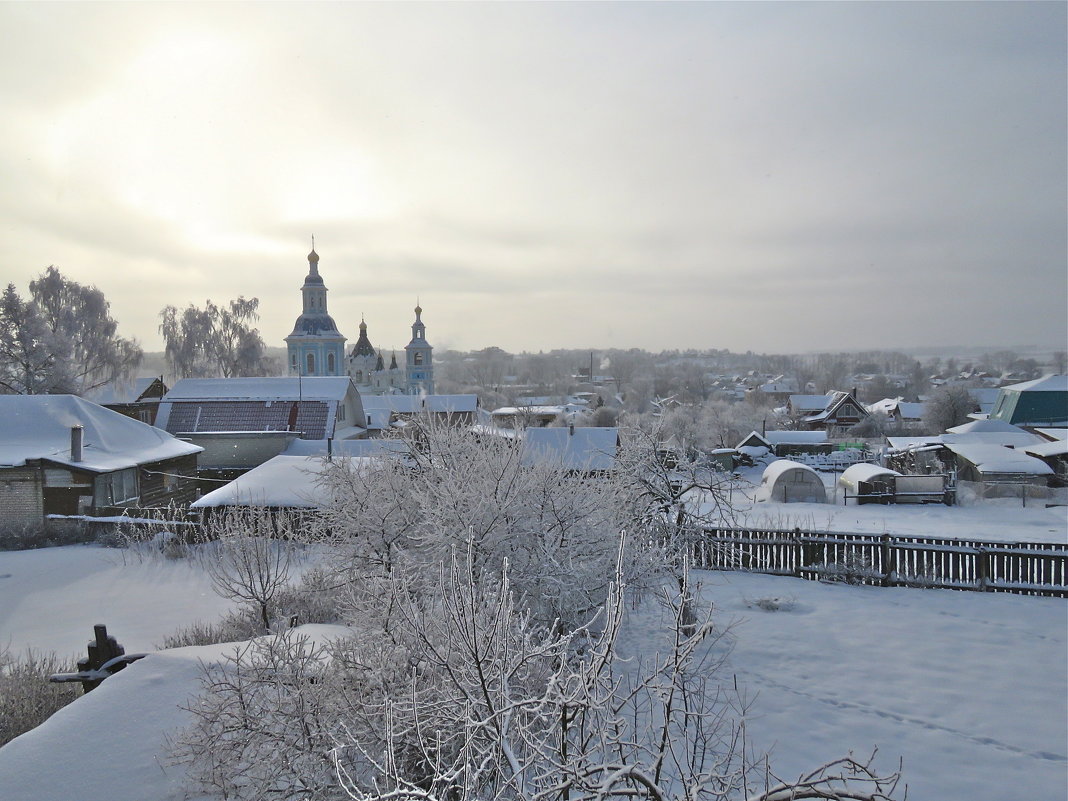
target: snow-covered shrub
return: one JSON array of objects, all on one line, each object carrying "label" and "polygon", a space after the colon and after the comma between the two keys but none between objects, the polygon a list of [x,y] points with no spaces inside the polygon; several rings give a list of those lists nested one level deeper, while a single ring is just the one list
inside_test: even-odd
[{"label": "snow-covered shrub", "polygon": [[874,568],[870,558],[856,551],[851,550],[841,557],[838,561],[813,568],[819,573],[821,581],[834,583],[839,582],[854,585],[869,583],[882,579],[882,574]]},{"label": "snow-covered shrub", "polygon": [[788,611],[792,611],[795,607],[797,601],[793,598],[769,597],[764,597],[755,600],[747,601],[747,606],[757,608],[767,612]]},{"label": "snow-covered shrub", "polygon": [[51,684],[48,679],[53,674],[66,671],[77,661],[75,657],[63,661],[52,652],[43,653],[30,650],[21,655],[12,656],[5,650],[0,650],[0,746],[43,723],[55,712],[75,700],[79,695],[79,686],[73,683]]},{"label": "snow-covered shrub", "polygon": [[211,579],[213,587],[220,596],[252,606],[258,611],[263,631],[271,630],[272,616],[280,611],[275,601],[278,594],[289,582],[291,569],[298,557],[295,536],[298,532],[294,515],[252,507],[231,509],[211,515],[202,526],[202,536],[209,540],[202,548],[201,561]]},{"label": "snow-covered shrub", "polygon": [[164,649],[175,648],[188,646],[235,642],[239,642],[251,639],[263,633],[262,623],[256,610],[251,607],[244,607],[230,612],[214,623],[196,621],[180,628],[165,637],[156,647]]},{"label": "snow-covered shrub", "polygon": [[189,764],[188,779],[202,788],[220,793],[223,798],[253,801],[270,798],[315,801],[333,801],[344,797],[335,777],[331,751],[337,727],[331,667],[324,650],[291,629],[276,635],[257,638],[241,646],[221,662],[204,667],[203,685],[206,692],[187,707],[196,723],[176,738],[171,747],[176,760]]},{"label": "snow-covered shrub", "polygon": [[335,623],[339,622],[340,580],[334,571],[319,567],[315,567],[303,574],[297,583],[285,585],[278,590],[273,602],[280,616],[287,620],[295,619],[298,625],[313,623]]},{"label": "snow-covered shrub", "polygon": [[[298,582],[279,588],[272,601],[282,624],[276,628],[283,629],[293,617],[298,624],[313,623],[336,623],[339,619],[339,597],[338,578],[330,571],[318,567],[306,572]],[[233,610],[214,623],[196,622],[180,628],[164,638],[158,648],[168,648],[245,641],[264,634],[262,619],[258,606],[245,605]]]}]

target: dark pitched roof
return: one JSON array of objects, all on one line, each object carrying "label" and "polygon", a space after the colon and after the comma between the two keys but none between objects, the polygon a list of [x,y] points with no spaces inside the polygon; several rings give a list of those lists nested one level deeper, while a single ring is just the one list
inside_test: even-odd
[{"label": "dark pitched roof", "polygon": [[229,432],[298,431],[307,439],[324,439],[332,434],[335,403],[318,400],[282,401],[229,400],[197,400],[174,403],[166,422],[166,430],[173,434]]}]

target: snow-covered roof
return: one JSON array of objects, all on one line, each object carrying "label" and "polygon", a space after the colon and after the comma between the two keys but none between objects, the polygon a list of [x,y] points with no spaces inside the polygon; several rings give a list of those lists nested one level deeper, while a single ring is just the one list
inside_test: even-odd
[{"label": "snow-covered roof", "polygon": [[776,393],[780,394],[791,393],[796,393],[798,389],[798,383],[796,379],[792,378],[782,379],[763,384],[759,387],[759,391],[766,393]]},{"label": "snow-covered roof", "polygon": [[478,407],[478,396],[474,394],[455,394],[453,395],[429,395],[424,398],[424,409],[429,412],[438,413],[474,413]]},{"label": "snow-covered roof", "polygon": [[563,405],[533,405],[535,406],[501,407],[490,413],[495,416],[517,416],[526,414],[535,415],[557,415],[566,412],[568,407]]},{"label": "snow-covered roof", "polygon": [[813,412],[824,411],[834,398],[834,393],[828,393],[823,395],[816,395],[794,394],[790,395],[789,400],[790,406],[797,412]]},{"label": "snow-covered roof", "polygon": [[545,462],[571,470],[599,471],[614,469],[618,442],[618,430],[614,427],[558,427],[554,428],[528,428],[523,437],[522,463],[527,465]]},{"label": "snow-covered roof", "polygon": [[927,436],[909,436],[887,437],[887,442],[890,448],[899,451],[930,447],[928,446],[940,447],[943,443],[942,435],[929,435]]},{"label": "snow-covered roof", "polygon": [[895,398],[885,398],[865,406],[870,413],[881,413],[889,415],[898,408],[899,404],[903,402],[901,397]]},{"label": "snow-covered roof", "polygon": [[331,462],[319,456],[301,456],[279,455],[258,466],[231,482],[203,496],[192,504],[191,508],[204,508],[224,506],[258,506],[280,508],[325,508],[333,499],[328,489],[321,482],[321,475],[334,463],[344,463],[354,467],[368,464],[374,461],[371,457],[337,457]]},{"label": "snow-covered roof", "polygon": [[[890,447],[897,450],[912,449],[929,445],[986,445],[1022,448],[1042,442],[1042,438],[1021,429],[1015,431],[1005,430],[969,430],[958,433],[911,437],[888,437],[887,441]],[[980,423],[994,422],[998,421],[976,421]],[[970,424],[966,424],[957,428],[964,428]]]},{"label": "snow-covered roof", "polygon": [[1048,475],[1053,473],[1052,469],[1041,460],[1017,450],[997,445],[965,443],[967,444],[948,444],[947,446],[952,452],[974,465],[982,473],[1014,473],[1028,475]]},{"label": "snow-covered roof", "polygon": [[265,377],[182,379],[177,382],[164,397],[164,401],[205,400],[343,400],[350,389],[356,393],[356,388],[348,376],[335,377]]},{"label": "snow-covered roof", "polygon": [[[736,448],[749,448],[756,447],[766,449],[771,445],[770,441],[761,433],[754,430],[740,440]],[[750,442],[761,443],[758,445],[746,445]]]},{"label": "snow-covered roof", "polygon": [[[34,396],[0,395],[0,466],[22,466],[29,459],[43,459],[95,472],[108,472],[201,452],[203,448],[177,439],[164,431],[113,411],[76,396],[68,395]],[[71,462],[71,428],[77,425],[83,426],[83,454],[80,462]]]},{"label": "snow-covered roof", "polygon": [[1023,447],[1041,442],[1042,438],[1021,429],[1017,432],[1007,431],[970,431],[963,433],[947,433],[941,436],[943,443],[947,445],[954,444],[982,444],[1002,446]]},{"label": "snow-covered roof", "polygon": [[826,408],[816,414],[807,415],[804,419],[807,422],[821,422],[829,419],[844,406],[855,408],[862,414],[868,414],[867,409],[853,398],[849,393],[838,391],[828,394],[831,399]]},{"label": "snow-covered roof", "polygon": [[110,404],[135,403],[145,391],[149,389],[158,378],[157,376],[135,378],[131,383],[118,381],[109,383],[97,388],[86,395],[86,399],[101,405]]},{"label": "snow-covered roof", "polygon": [[382,395],[369,395],[362,398],[365,411],[369,413],[383,410],[400,414],[416,414],[422,409],[422,397],[417,395],[384,394]]},{"label": "snow-covered roof", "polygon": [[784,459],[780,459],[770,463],[764,470],[762,476],[761,483],[768,486],[772,485],[784,474],[796,470],[812,474],[822,483],[822,480],[817,472],[813,468],[801,463],[795,461]]},{"label": "snow-covered roof", "polygon": [[1041,378],[1002,387],[1001,390],[1027,391],[1032,392],[1037,391],[1068,392],[1068,375],[1048,375]]},{"label": "snow-covered roof", "polygon": [[775,430],[765,432],[764,437],[767,441],[773,445],[807,444],[809,445],[828,443],[828,436],[826,431],[789,431]]},{"label": "snow-covered roof", "polygon": [[971,433],[1028,433],[1023,429],[1008,422],[1002,420],[992,419],[981,419],[946,429],[948,433],[956,434]]},{"label": "snow-covered roof", "polygon": [[311,440],[297,439],[292,442],[281,455],[292,456],[311,456],[326,457],[330,450],[336,456],[355,456],[362,457],[383,455],[389,453],[398,454],[406,453],[409,449],[408,443],[403,440],[388,438],[334,440],[328,448],[327,440]]},{"label": "snow-covered roof", "polygon": [[874,464],[858,462],[845,469],[839,479],[838,483],[843,486],[855,488],[861,482],[869,482],[877,478],[902,475],[897,471]]},{"label": "snow-covered roof", "polygon": [[488,423],[479,423],[471,426],[470,431],[476,435],[498,437],[504,439],[516,439],[520,438],[521,432],[511,428],[504,428]]},{"label": "snow-covered roof", "polygon": [[1068,455],[1068,440],[1058,440],[1056,441],[1050,441],[1022,448],[1023,451],[1030,455],[1040,458],[1045,458]]},{"label": "snow-covered roof", "polygon": [[1068,428],[1036,428],[1035,431],[1044,438],[1052,441],[1068,439]]},{"label": "snow-covered roof", "polygon": [[897,406],[898,411],[903,420],[921,420],[924,414],[925,404],[918,402],[900,402]]},{"label": "snow-covered roof", "polygon": [[968,389],[968,392],[980,407],[979,414],[988,414],[992,411],[1000,391],[997,387],[973,387]]}]

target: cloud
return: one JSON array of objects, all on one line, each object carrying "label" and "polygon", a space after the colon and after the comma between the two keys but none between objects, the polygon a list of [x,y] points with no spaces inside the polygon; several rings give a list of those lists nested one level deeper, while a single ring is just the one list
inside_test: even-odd
[{"label": "cloud", "polygon": [[[0,17],[12,43],[0,56],[0,85],[10,102],[0,141],[0,230],[11,279],[22,286],[48,263],[105,289],[120,322],[154,347],[155,315],[164,304],[259,295],[264,336],[280,340],[292,324],[313,233],[339,325],[352,336],[361,311],[405,341],[414,295],[424,298],[430,330],[458,345],[538,349],[590,345],[788,350],[838,347],[843,338],[864,347],[923,341],[1065,341],[1066,273],[1066,10],[1063,4],[143,4],[135,6],[6,4]],[[877,328],[871,321],[881,302],[890,310]]]}]

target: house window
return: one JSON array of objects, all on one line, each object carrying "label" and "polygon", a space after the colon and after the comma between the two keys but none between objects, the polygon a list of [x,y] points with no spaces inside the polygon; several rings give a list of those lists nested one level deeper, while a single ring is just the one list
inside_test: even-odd
[{"label": "house window", "polygon": [[327,356],[327,370],[328,374],[333,375],[336,371],[335,354],[331,352]]},{"label": "house window", "polygon": [[337,417],[339,421],[345,421],[346,417],[345,406],[343,402],[339,404]]},{"label": "house window", "polygon": [[306,357],[306,375],[314,375],[315,371],[315,359],[314,354],[308,353]]},{"label": "house window", "polygon": [[101,475],[97,478],[96,489],[96,506],[115,506],[124,504],[137,503],[139,499],[137,483],[137,468],[131,468]]},{"label": "house window", "polygon": [[354,373],[353,377],[356,383],[361,383],[363,377],[362,370],[358,370]]}]

